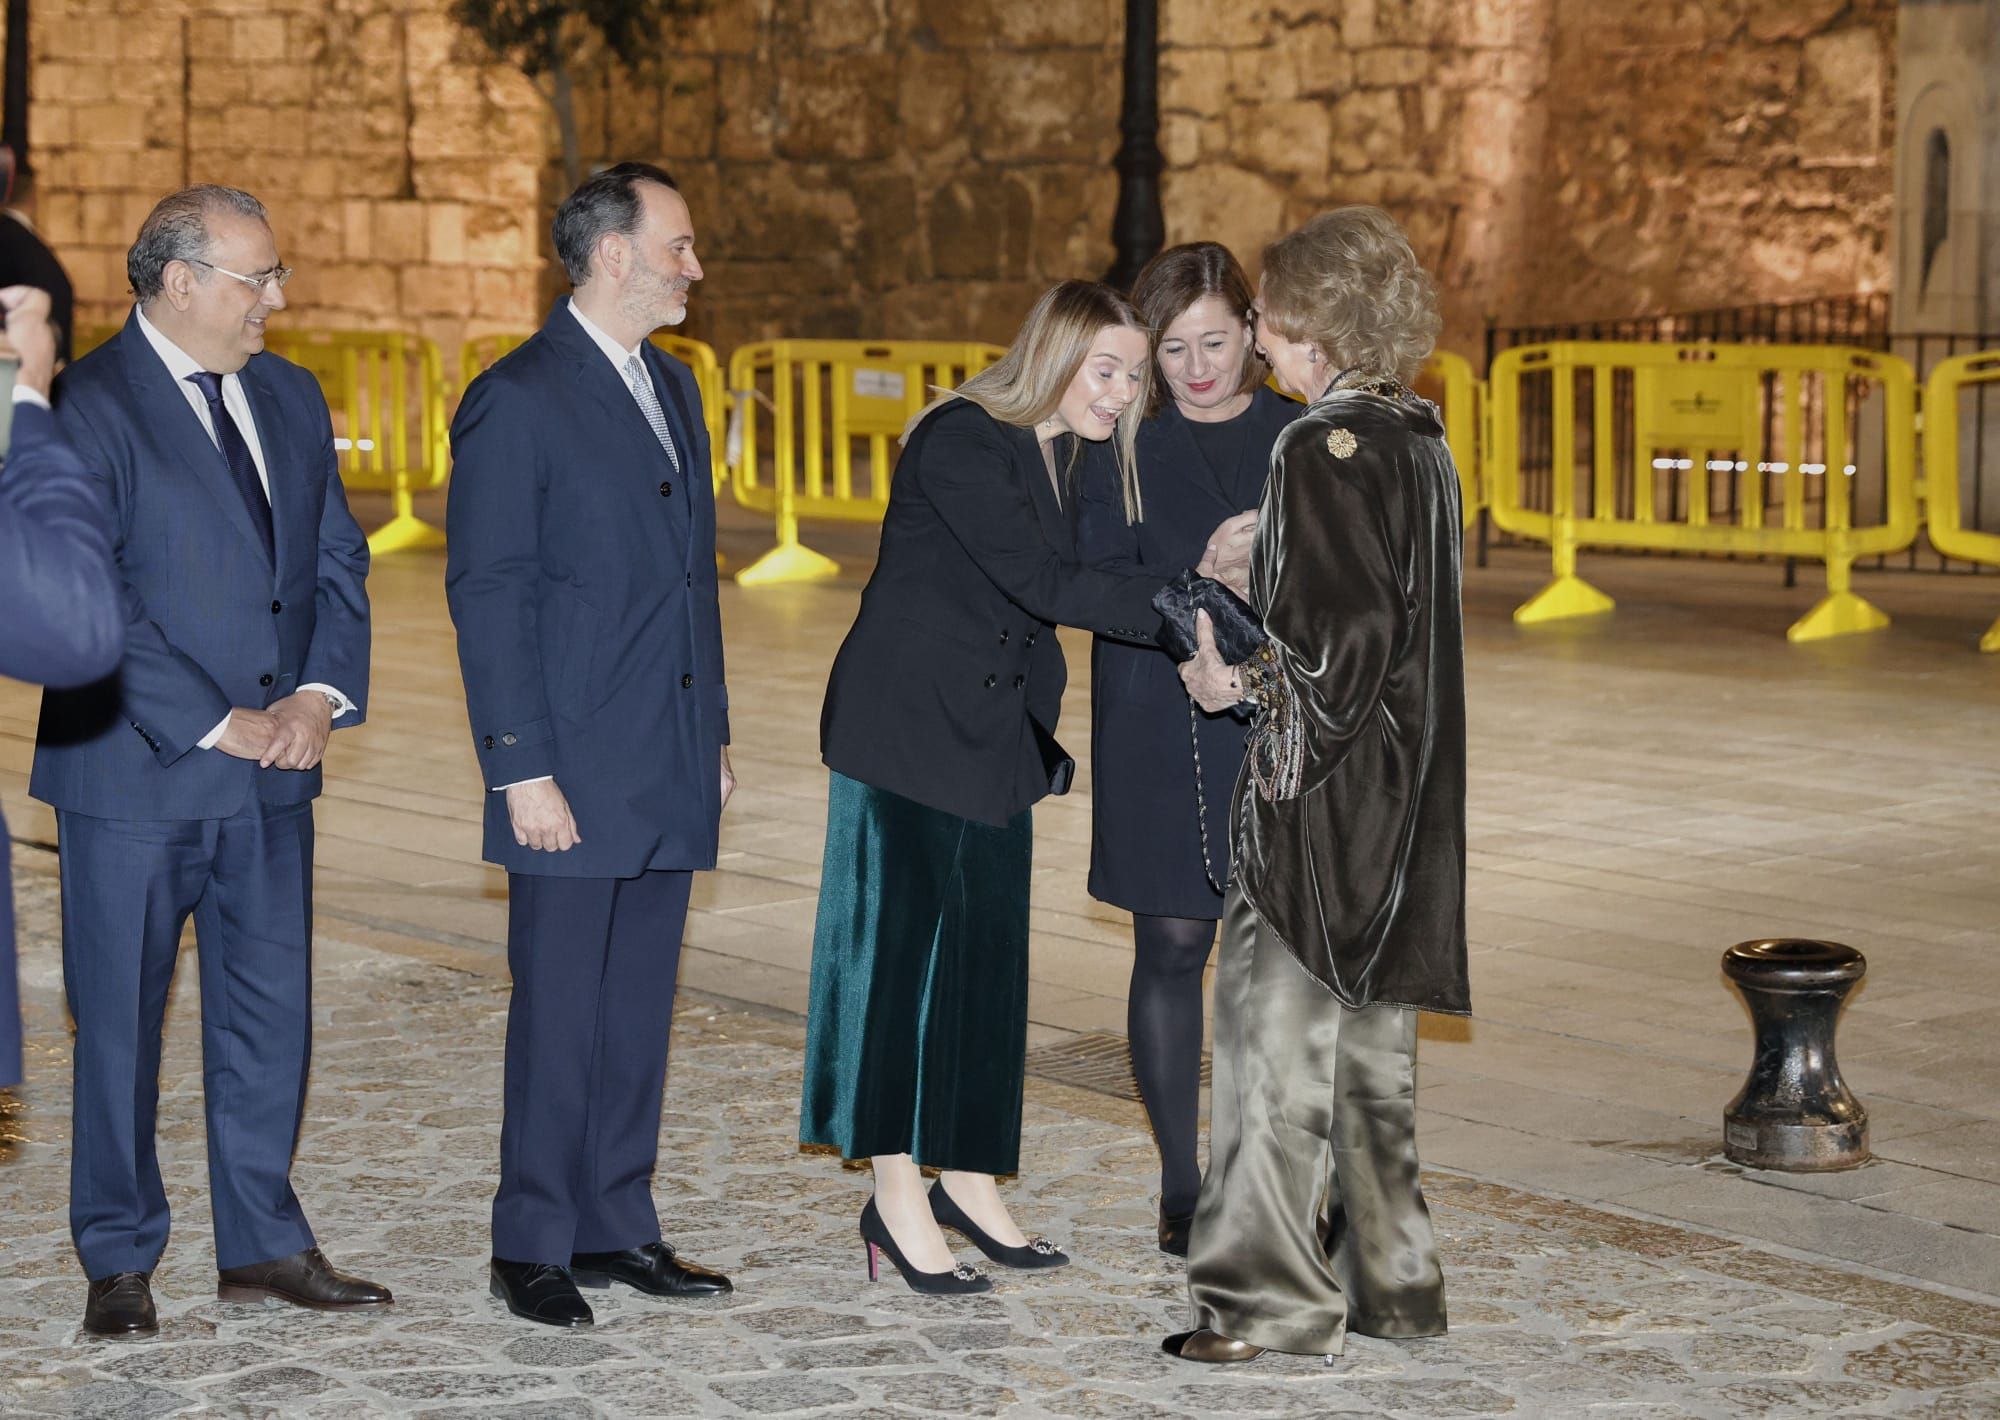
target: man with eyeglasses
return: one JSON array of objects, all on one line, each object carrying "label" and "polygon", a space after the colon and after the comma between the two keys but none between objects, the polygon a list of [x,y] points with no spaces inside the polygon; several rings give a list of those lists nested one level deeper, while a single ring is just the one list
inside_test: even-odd
[{"label": "man with eyeglasses", "polygon": [[45,694],[30,792],[58,811],[65,981],[75,1032],[71,1228],[89,1284],[83,1329],[100,1337],[152,1334],[158,1325],[149,1279],[167,1243],[169,1216],[154,1140],[163,1017],[183,925],[193,916],[199,953],[209,1175],[220,1298],[339,1310],[388,1304],[388,1290],[336,1271],[319,1251],[288,1177],[302,1112],[309,1063],[312,809],[330,728],[361,723],[370,665],[366,542],[342,495],[328,407],[312,374],[264,350],[266,320],[285,307],[283,267],[262,205],[246,192],[203,184],[164,197],[147,217],[127,257],[136,306],[119,334],[71,366],[57,383],[57,421],[106,488],[124,599],[126,648],[116,671],[95,686]]}]

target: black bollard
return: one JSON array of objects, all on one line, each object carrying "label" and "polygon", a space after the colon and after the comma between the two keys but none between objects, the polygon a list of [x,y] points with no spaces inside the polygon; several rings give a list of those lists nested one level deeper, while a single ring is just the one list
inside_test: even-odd
[{"label": "black bollard", "polygon": [[1835,1030],[1842,1003],[1867,970],[1863,953],[1841,944],[1807,939],[1767,939],[1736,944],[1724,953],[1722,969],[1744,995],[1753,1021],[1756,1050],[1747,1083],[1725,1111],[1724,1153],[1733,1162],[1756,1168],[1789,1171],[1831,1171],[1855,1167],[1869,1160],[1866,1112],[1842,1080],[1835,1058]]}]

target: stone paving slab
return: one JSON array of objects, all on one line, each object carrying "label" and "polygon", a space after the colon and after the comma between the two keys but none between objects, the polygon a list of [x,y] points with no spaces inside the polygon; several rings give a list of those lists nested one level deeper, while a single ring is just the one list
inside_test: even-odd
[{"label": "stone paving slab", "polygon": [[1009,1193],[1023,1224],[1065,1242],[1077,1262],[1056,1274],[999,1277],[992,1295],[946,1301],[916,1297],[892,1279],[870,1286],[855,1226],[867,1175],[793,1144],[802,1029],[797,1020],[688,997],[678,1009],[657,1193],[672,1238],[692,1256],[732,1271],[740,1290],[719,1304],[660,1304],[621,1289],[593,1298],[600,1324],[572,1334],[514,1322],[485,1293],[486,1224],[496,1150],[505,988],[482,953],[330,930],[318,944],[316,1068],[296,1182],[334,1260],[395,1287],[399,1304],[385,1315],[333,1316],[214,1300],[205,1193],[193,953],[176,983],[163,1083],[161,1152],[179,1224],[157,1279],[164,1329],[155,1342],[87,1343],[77,1334],[83,1291],[64,1228],[68,1043],[61,1012],[54,880],[45,854],[25,853],[20,887],[31,1080],[6,1115],[0,1178],[0,1414],[27,1417],[577,1417],[849,1415],[1058,1417],[1475,1416],[1697,1417],[1859,1415],[1955,1420],[2000,1415],[2000,1306],[1600,1207],[1440,1171],[1426,1177],[1447,1263],[1452,1334],[1415,1344],[1355,1338],[1338,1362],[1275,1356],[1219,1373],[1166,1359],[1156,1344],[1184,1315],[1183,1271],[1151,1246],[1153,1155],[1136,1105],[1031,1078],[1021,1175]]}]

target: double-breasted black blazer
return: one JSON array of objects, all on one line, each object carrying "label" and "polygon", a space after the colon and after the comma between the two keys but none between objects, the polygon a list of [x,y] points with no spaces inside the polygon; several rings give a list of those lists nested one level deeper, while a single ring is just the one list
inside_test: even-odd
[{"label": "double-breasted black blazer", "polygon": [[[1137,642],[1152,643],[1160,621],[1150,602],[1166,578],[1146,572],[1090,569],[1076,561],[1073,535],[1032,431],[1000,423],[977,404],[960,398],[929,413],[911,434],[895,470],[876,567],[864,591],[859,614],[835,659],[822,712],[821,745],[825,765],[842,775],[960,817],[1000,826],[1047,794],[1050,784],[1033,724],[1054,732],[1066,681],[1066,665],[1053,627],[1066,624]],[[1070,451],[1058,444],[1057,466],[1063,469]]]},{"label": "double-breasted black blazer", "polygon": [[[1204,865],[1188,698],[1176,664],[1164,650],[1099,638],[1093,646],[1092,697],[1093,829],[1089,892],[1101,901],[1147,915],[1219,918],[1223,898],[1209,880],[1227,881],[1230,858],[1229,812],[1249,724],[1240,714],[1194,712],[1207,814],[1208,862]],[[1261,385],[1240,420],[1247,426],[1233,468],[1211,468],[1184,416],[1170,400],[1141,429],[1137,447],[1143,518],[1128,524],[1115,462],[1097,445],[1086,456],[1075,506],[1079,556],[1102,569],[1173,574],[1198,563],[1218,522],[1261,504],[1274,443],[1303,407]]]}]

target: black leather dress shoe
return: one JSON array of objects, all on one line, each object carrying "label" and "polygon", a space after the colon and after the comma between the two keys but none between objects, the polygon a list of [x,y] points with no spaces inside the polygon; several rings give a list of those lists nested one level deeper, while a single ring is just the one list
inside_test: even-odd
[{"label": "black leather dress shoe", "polygon": [[218,1299],[228,1302],[261,1302],[267,1298],[315,1310],[344,1311],[389,1305],[393,1300],[389,1289],[335,1269],[317,1247],[286,1257],[218,1272]]},{"label": "black leather dress shoe", "polygon": [[490,1262],[490,1293],[503,1301],[512,1315],[543,1324],[570,1327],[594,1325],[594,1315],[565,1269],[556,1265],[507,1261],[496,1257]]},{"label": "black leather dress shoe", "polygon": [[651,1296],[688,1298],[711,1297],[729,1293],[734,1289],[729,1279],[718,1271],[678,1259],[672,1246],[659,1242],[613,1252],[577,1253],[571,1258],[570,1275],[578,1286],[604,1289],[615,1280]]},{"label": "black leather dress shoe", "polygon": [[83,1328],[86,1333],[102,1337],[136,1337],[156,1334],[158,1327],[156,1308],[150,1289],[150,1273],[124,1272],[89,1282]]},{"label": "black leather dress shoe", "polygon": [[1158,1218],[1157,1229],[1158,1245],[1161,1252],[1185,1258],[1189,1255],[1192,1223],[1195,1215],[1193,1211],[1177,1215],[1169,1214],[1162,1210]]}]

